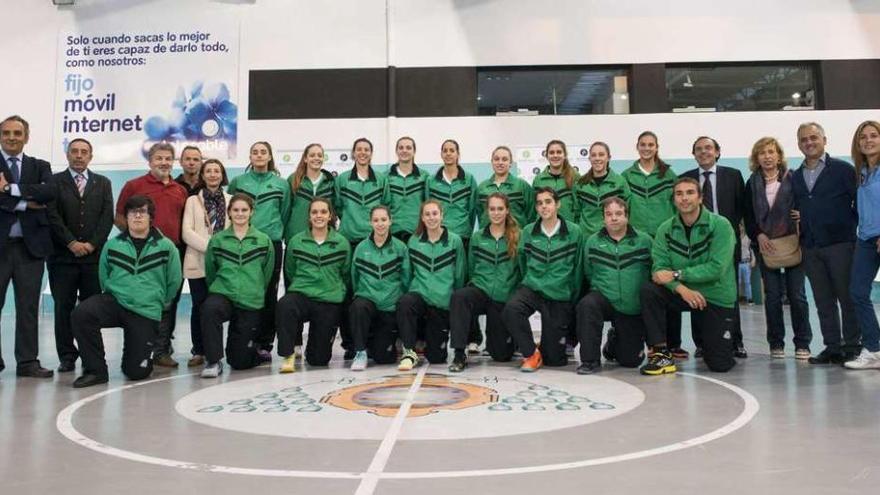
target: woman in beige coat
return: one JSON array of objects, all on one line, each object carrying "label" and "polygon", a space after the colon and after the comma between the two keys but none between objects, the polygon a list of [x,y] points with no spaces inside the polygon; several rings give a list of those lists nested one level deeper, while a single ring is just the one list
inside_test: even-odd
[{"label": "woman in beige coat", "polygon": [[204,256],[210,239],[212,235],[223,230],[229,223],[227,207],[231,196],[222,189],[228,182],[225,168],[219,160],[209,159],[203,163],[200,173],[200,180],[203,187],[197,194],[188,198],[185,206],[182,227],[182,236],[187,248],[184,258],[183,275],[188,281],[192,303],[191,319],[192,357],[188,363],[189,368],[204,364],[204,355],[201,331],[200,306],[208,296],[208,288],[205,279]]}]

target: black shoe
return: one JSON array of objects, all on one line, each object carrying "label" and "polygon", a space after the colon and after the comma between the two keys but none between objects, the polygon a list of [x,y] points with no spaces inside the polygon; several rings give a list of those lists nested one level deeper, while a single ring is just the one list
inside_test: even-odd
[{"label": "black shoe", "polygon": [[451,363],[447,369],[451,372],[460,372],[464,370],[467,366],[467,358],[465,353],[460,356],[456,355]]},{"label": "black shoe", "polygon": [[703,348],[701,347],[696,347],[694,353],[694,358],[703,358],[704,354]]},{"label": "black shoe", "polygon": [[613,350],[614,348],[616,336],[616,331],[612,326],[608,332],[606,341],[601,350],[602,356],[608,361],[615,361],[616,357]]},{"label": "black shoe", "polygon": [[735,345],[734,356],[735,358],[744,359],[748,358],[748,356],[747,352],[744,347],[742,343]]},{"label": "black shoe", "polygon": [[53,371],[42,367],[38,365],[25,369],[17,370],[17,376],[22,377],[47,378],[51,378],[54,373]]},{"label": "black shoe", "polygon": [[75,388],[82,388],[100,384],[107,383],[109,378],[105,375],[83,374],[74,381],[72,386]]},{"label": "black shoe", "polygon": [[809,358],[808,362],[811,364],[841,364],[845,362],[845,356],[843,352],[839,351],[834,351],[827,348],[822,351],[816,356]]},{"label": "black shoe", "polygon": [[356,351],[352,349],[346,349],[344,353],[344,360],[348,361],[354,359],[356,354]]},{"label": "black shoe", "polygon": [[66,359],[61,361],[57,369],[57,371],[61,373],[75,371],[75,360],[70,360]]},{"label": "black shoe", "polygon": [[578,366],[575,372],[580,375],[588,375],[596,373],[601,371],[601,363],[598,361],[587,361]]},{"label": "black shoe", "polygon": [[5,363],[1,362],[0,363],[0,372],[2,372],[5,368]]}]

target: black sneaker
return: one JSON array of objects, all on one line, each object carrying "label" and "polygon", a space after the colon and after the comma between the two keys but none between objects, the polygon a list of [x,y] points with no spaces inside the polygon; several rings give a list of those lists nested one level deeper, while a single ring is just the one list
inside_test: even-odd
[{"label": "black sneaker", "polygon": [[616,333],[615,328],[611,327],[608,332],[606,341],[601,350],[602,356],[608,361],[615,361],[616,357],[613,350],[615,345]]},{"label": "black sneaker", "polygon": [[467,366],[467,358],[465,353],[460,356],[454,356],[452,363],[448,367],[449,372],[462,372]]},{"label": "black sneaker", "polygon": [[88,387],[100,384],[108,383],[108,377],[105,375],[99,375],[86,373],[75,379],[72,386],[75,388],[81,388]]},{"label": "black sneaker", "polygon": [[735,358],[744,359],[748,358],[748,355],[742,343],[738,343],[740,344],[736,344],[734,351],[734,356]]},{"label": "black sneaker", "polygon": [[346,349],[343,356],[345,361],[349,361],[354,359],[357,352],[353,349]]},{"label": "black sneaker", "polygon": [[816,356],[809,358],[808,362],[811,364],[842,364],[845,360],[845,356],[843,352],[838,350],[833,350],[826,348]]},{"label": "black sneaker", "polygon": [[703,358],[704,354],[703,348],[701,347],[696,347],[694,353],[694,358]]},{"label": "black sneaker", "polygon": [[601,363],[598,361],[587,361],[578,366],[575,372],[580,375],[588,375],[596,373],[601,371]]},{"label": "black sneaker", "polygon": [[649,359],[647,363],[640,368],[641,374],[655,376],[653,375],[658,375],[675,373],[677,370],[676,364],[670,351],[667,348],[666,350],[655,352]]}]

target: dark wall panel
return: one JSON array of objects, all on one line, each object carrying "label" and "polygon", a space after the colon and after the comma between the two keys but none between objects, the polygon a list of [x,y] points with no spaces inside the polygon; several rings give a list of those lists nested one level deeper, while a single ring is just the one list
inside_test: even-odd
[{"label": "dark wall panel", "polygon": [[476,76],[477,72],[475,67],[429,67],[425,68],[392,68],[394,76],[394,86],[396,90],[395,107],[397,117],[434,117],[457,116],[472,116],[477,114],[477,85]]},{"label": "dark wall panel", "polygon": [[826,110],[865,109],[873,109],[880,108],[880,60],[873,59],[869,60],[826,60],[819,63],[819,76],[822,108]]},{"label": "dark wall panel", "polygon": [[388,117],[388,72],[386,68],[371,69],[325,69],[303,70],[254,70],[249,72],[249,120],[280,119],[362,118]]},{"label": "dark wall panel", "polygon": [[665,64],[636,64],[631,67],[630,78],[630,113],[664,113],[669,112],[669,107],[667,95],[665,73]]}]

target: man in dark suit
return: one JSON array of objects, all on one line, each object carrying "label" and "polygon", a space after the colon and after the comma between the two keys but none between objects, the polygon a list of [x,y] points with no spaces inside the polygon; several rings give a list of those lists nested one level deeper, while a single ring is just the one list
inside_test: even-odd
[{"label": "man in dark suit", "polygon": [[[29,138],[29,125],[21,116],[13,115],[0,122],[0,311],[5,303],[5,296],[11,279],[15,294],[16,324],[15,355],[17,363],[17,375],[44,378],[52,378],[53,372],[42,367],[38,359],[38,311],[45,258],[53,251],[46,204],[54,199],[55,192],[50,163],[24,154],[23,149]],[[5,366],[0,354],[0,372]]]},{"label": "man in dark suit", "polygon": [[[744,180],[740,171],[734,168],[718,165],[717,162],[720,158],[720,146],[716,140],[707,136],[701,136],[696,139],[692,146],[692,154],[700,167],[685,172],[683,176],[694,178],[700,182],[703,206],[711,211],[724,217],[730,222],[735,232],[739,232],[739,226],[744,214],[745,189]],[[733,332],[734,355],[738,358],[747,358],[747,352],[744,347],[739,310],[739,305],[735,306]],[[694,334],[696,348],[695,357],[701,357],[702,351],[701,338],[698,334]],[[736,268],[737,262],[736,257],[740,251],[740,241],[737,235],[734,257],[731,261]]]},{"label": "man in dark suit", "polygon": [[54,315],[56,348],[60,362],[58,372],[73,371],[79,354],[74,342],[70,320],[70,316],[77,302],[77,294],[80,302],[100,292],[98,262],[101,250],[113,226],[114,212],[111,183],[107,178],[87,169],[92,157],[92,146],[86,139],[77,138],[68,143],[67,156],[69,168],[54,175],[56,190],[56,199],[47,206],[54,244],[54,252],[48,260],[49,281],[54,301]]}]

